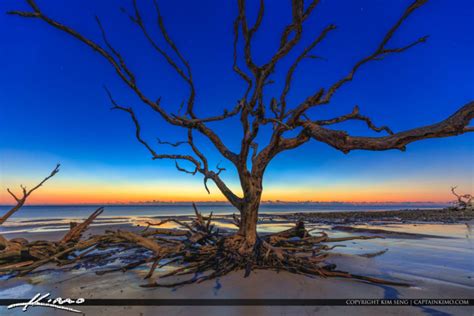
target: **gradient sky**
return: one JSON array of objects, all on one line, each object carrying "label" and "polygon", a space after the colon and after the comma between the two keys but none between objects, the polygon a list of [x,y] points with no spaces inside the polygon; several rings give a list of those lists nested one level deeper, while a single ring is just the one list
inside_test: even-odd
[{"label": "gradient sky", "polygon": [[[17,188],[20,184],[33,185],[48,173],[58,161],[62,163],[61,172],[30,199],[30,203],[90,203],[153,200],[224,200],[217,189],[211,186],[211,196],[204,190],[201,177],[177,172],[172,161],[151,161],[148,153],[134,138],[134,128],[126,114],[112,110],[102,87],[105,83],[121,103],[134,107],[145,129],[144,136],[153,143],[155,137],[170,141],[184,140],[185,132],[166,125],[156,114],[145,108],[118,79],[110,65],[82,44],[39,21],[0,14],[0,177],[0,203],[12,202],[4,190],[8,187]],[[353,81],[340,90],[331,103],[312,112],[313,118],[328,118],[350,112],[355,103],[360,106],[362,114],[370,115],[376,124],[387,124],[395,131],[433,123],[445,118],[474,97],[474,3],[469,0],[452,1],[433,0],[408,19],[393,39],[392,46],[405,44],[425,35],[430,35],[428,42],[399,55],[391,56],[363,67]],[[458,185],[460,192],[473,193],[474,134],[451,138],[427,140],[409,145],[407,152],[392,151],[374,152],[355,151],[346,155],[316,141],[277,157],[268,168],[264,183],[264,199],[338,201],[451,201],[450,185]],[[192,65],[197,91],[196,112],[203,115],[221,114],[224,108],[231,108],[243,93],[244,85],[232,70],[232,24],[237,12],[235,1],[207,1],[160,1],[167,29]],[[369,54],[411,1],[350,0],[323,0],[305,26],[306,33],[298,52],[327,24],[334,23],[339,27],[313,52],[326,60],[304,60],[296,74],[288,104],[296,104],[315,90],[330,84],[344,75],[355,61]],[[101,37],[93,16],[99,15],[112,43],[122,52],[146,93],[153,98],[162,97],[162,102],[169,111],[176,111],[187,92],[176,74],[155,54],[136,27],[120,12],[119,7],[131,8],[130,1],[68,1],[66,7],[63,0],[36,0],[43,11],[99,42]],[[268,1],[263,25],[255,37],[254,51],[257,62],[262,63],[276,50],[281,31],[290,18],[289,1]],[[238,151],[241,132],[238,121],[212,125],[222,136],[231,149]],[[275,83],[266,90],[268,96],[279,95],[285,70],[297,55],[293,54],[284,60],[274,77]],[[151,1],[140,1],[145,19],[157,37]],[[10,0],[0,2],[0,12],[27,8],[22,0]],[[221,161],[228,168],[222,177],[238,192],[238,180],[229,162]],[[199,141],[213,166],[222,160],[206,141]],[[372,135],[361,122],[343,125],[345,129],[359,135]],[[249,1],[250,20],[255,16],[256,1]],[[259,140],[263,143],[269,133],[265,131]],[[168,152],[168,147],[157,147]]]}]

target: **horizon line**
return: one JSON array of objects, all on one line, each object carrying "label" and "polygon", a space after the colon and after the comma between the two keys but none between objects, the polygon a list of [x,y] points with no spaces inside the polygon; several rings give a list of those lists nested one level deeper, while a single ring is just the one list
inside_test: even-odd
[{"label": "horizon line", "polygon": [[[92,203],[31,203],[23,205],[25,206],[103,206],[136,206],[151,205],[149,206],[158,205],[185,205],[194,203],[197,204],[219,204],[232,205],[227,201],[209,200],[211,201],[146,201],[114,202]],[[267,200],[260,203],[264,205],[275,204],[273,205],[284,204],[294,205],[297,204],[364,204],[373,205],[388,204],[386,205],[395,204],[427,204],[440,205],[453,203],[453,201],[314,201],[310,200],[306,201],[291,201]],[[8,207],[13,206],[16,204],[0,204],[0,207]]]}]

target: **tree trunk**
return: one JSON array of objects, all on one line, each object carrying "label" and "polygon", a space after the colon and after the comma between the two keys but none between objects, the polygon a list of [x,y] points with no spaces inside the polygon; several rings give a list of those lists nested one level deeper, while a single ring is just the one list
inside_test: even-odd
[{"label": "tree trunk", "polygon": [[241,212],[241,218],[240,222],[239,235],[244,236],[246,241],[248,245],[252,245],[255,243],[257,236],[256,225],[257,227],[258,212],[260,201],[260,199],[249,202],[246,202]]},{"label": "tree trunk", "polygon": [[244,188],[244,203],[240,211],[241,213],[241,217],[239,230],[238,234],[246,238],[245,239],[247,246],[253,246],[257,239],[257,230],[258,212],[261,200],[262,190],[262,177],[251,177],[247,182]]},{"label": "tree trunk", "polygon": [[11,216],[23,206],[24,202],[19,202],[18,204],[8,211],[5,215],[0,218],[0,225],[1,225]]}]

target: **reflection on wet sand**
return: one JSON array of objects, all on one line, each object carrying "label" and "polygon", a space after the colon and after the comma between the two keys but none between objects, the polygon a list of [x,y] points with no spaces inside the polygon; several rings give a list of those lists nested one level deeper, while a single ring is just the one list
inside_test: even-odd
[{"label": "reflection on wet sand", "polygon": [[[384,238],[365,240],[353,240],[340,243],[336,249],[332,250],[327,262],[336,264],[339,269],[376,277],[384,276],[414,284],[409,288],[397,288],[367,284],[355,281],[312,278],[268,271],[256,271],[248,278],[243,278],[239,271],[216,280],[181,288],[145,290],[139,287],[151,266],[145,265],[129,273],[114,272],[105,277],[97,276],[95,272],[123,265],[120,259],[112,260],[105,266],[89,269],[82,267],[60,271],[47,270],[37,272],[28,277],[17,279],[1,278],[0,296],[4,298],[21,296],[28,297],[40,291],[51,291],[56,296],[95,298],[244,298],[355,298],[364,292],[364,297],[381,298],[433,297],[442,298],[468,298],[474,296],[474,246],[472,240],[472,227],[470,223],[447,224],[431,223],[360,223],[356,225],[342,225],[353,229],[337,229],[338,224],[318,223],[314,221],[306,224],[314,235],[323,231],[335,238],[359,235],[377,235]],[[65,220],[34,222],[13,222],[3,229],[2,234],[8,234],[9,238],[20,237],[34,240],[43,239],[53,240],[61,237],[63,228],[68,226]],[[150,222],[158,222],[157,217],[108,217],[100,220],[89,229],[88,235],[100,233],[107,229],[144,230]],[[87,307],[83,311],[94,314],[107,312],[122,315],[152,312],[193,315],[199,310],[182,307],[137,308]],[[286,310],[297,314],[314,312],[316,308],[302,307],[287,308],[275,307],[236,307],[232,310],[237,313],[274,314]],[[286,218],[270,217],[261,217],[258,228],[260,234],[282,231],[293,226],[294,222]],[[362,314],[426,314],[422,308],[404,307],[387,309],[358,307]],[[228,216],[216,216],[213,222],[220,230],[233,231],[236,227]],[[430,313],[470,314],[465,307],[435,307]],[[156,269],[156,278],[175,268],[171,265]],[[205,309],[208,315],[226,313],[226,308]],[[329,310],[316,309],[336,315],[347,311],[343,307]],[[180,224],[168,222],[160,227],[171,229],[180,229]],[[30,315],[41,315],[41,311],[31,309]],[[180,216],[181,221],[189,223],[190,217]],[[112,250],[110,256],[115,256]]]}]

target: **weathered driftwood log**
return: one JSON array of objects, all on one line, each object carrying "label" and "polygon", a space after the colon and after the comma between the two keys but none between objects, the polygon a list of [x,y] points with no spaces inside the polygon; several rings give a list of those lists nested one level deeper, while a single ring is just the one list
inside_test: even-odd
[{"label": "weathered driftwood log", "polygon": [[70,229],[68,233],[63,237],[59,243],[62,245],[69,243],[74,243],[78,242],[81,237],[83,233],[96,218],[103,213],[104,209],[102,206],[95,211],[83,222],[79,224],[72,224]]},{"label": "weathered driftwood log", "polygon": [[162,228],[158,228],[160,229],[154,229],[150,230],[148,229],[144,232],[141,234],[146,237],[147,237],[155,235],[166,235],[171,236],[184,237],[189,235],[189,232],[184,230],[168,229]]},{"label": "weathered driftwood log", "polygon": [[0,236],[0,250],[4,250],[6,248],[8,244],[8,240],[1,235]]},{"label": "weathered driftwood log", "polygon": [[153,240],[139,235],[131,232],[118,230],[116,233],[116,236],[132,243],[136,244],[140,246],[148,249],[152,251],[157,255],[159,255],[164,251],[164,247],[163,247],[159,244]]},{"label": "weathered driftwood log", "polygon": [[79,244],[79,240],[82,234],[97,216],[103,212],[103,208],[99,208],[94,212],[83,222],[72,227],[70,231],[59,241],[37,241],[29,242],[23,238],[16,238],[9,240],[0,235],[0,273],[13,271],[17,267],[24,271],[31,271],[27,268],[32,268],[46,264],[53,260],[57,259],[58,254],[65,255],[84,246],[82,243],[77,249],[75,245]]}]

